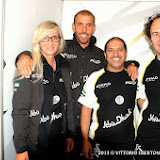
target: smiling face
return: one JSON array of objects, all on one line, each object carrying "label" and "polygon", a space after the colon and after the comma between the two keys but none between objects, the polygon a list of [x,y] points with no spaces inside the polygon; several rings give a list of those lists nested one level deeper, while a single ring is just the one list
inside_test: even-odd
[{"label": "smiling face", "polygon": [[107,45],[106,49],[106,53],[104,53],[106,59],[108,63],[107,66],[107,70],[111,72],[119,72],[123,71],[124,67],[124,61],[125,61],[127,56],[127,52],[124,46],[124,43],[119,39],[115,38],[115,39],[110,40]]},{"label": "smiling face", "polygon": [[[50,38],[47,42],[45,39],[47,38],[45,37],[43,42],[43,38],[42,41],[40,41],[39,45],[40,43],[40,46],[42,55],[47,59],[49,57],[53,57],[57,52],[59,45],[60,41],[54,41]],[[49,37],[58,37],[59,40],[59,33],[57,32],[51,32],[46,36]]]},{"label": "smiling face", "polygon": [[75,23],[72,24],[72,28],[75,33],[76,39],[81,46],[82,48],[86,48],[89,45],[90,39],[95,30],[95,27],[94,20],[93,16],[89,15],[86,15],[78,14],[75,19]]},{"label": "smiling face", "polygon": [[150,29],[151,38],[150,41],[151,39],[151,44],[152,44],[156,52],[157,57],[160,61],[160,18],[156,18],[153,22]]}]

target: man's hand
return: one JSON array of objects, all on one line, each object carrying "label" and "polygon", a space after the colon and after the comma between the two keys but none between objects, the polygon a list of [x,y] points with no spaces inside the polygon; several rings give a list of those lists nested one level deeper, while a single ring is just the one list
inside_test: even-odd
[{"label": "man's hand", "polygon": [[135,81],[138,77],[138,68],[135,66],[131,64],[127,67],[127,72],[130,77],[131,77],[132,81]]},{"label": "man's hand", "polygon": [[31,73],[33,70],[33,61],[31,57],[27,55],[23,54],[22,53],[19,57],[18,61],[17,62],[17,66],[19,71],[22,75],[23,76],[26,78],[30,78]]},{"label": "man's hand", "polygon": [[88,140],[84,140],[83,142],[82,149],[84,156],[87,160],[90,160],[90,156],[93,156],[92,150],[92,146],[90,142]]},{"label": "man's hand", "polygon": [[72,138],[67,138],[66,141],[66,145],[67,147],[66,152],[70,152],[73,148],[74,146],[74,142]]},{"label": "man's hand", "polygon": [[26,150],[25,152],[17,154],[16,155],[16,160],[29,160],[28,152]]}]

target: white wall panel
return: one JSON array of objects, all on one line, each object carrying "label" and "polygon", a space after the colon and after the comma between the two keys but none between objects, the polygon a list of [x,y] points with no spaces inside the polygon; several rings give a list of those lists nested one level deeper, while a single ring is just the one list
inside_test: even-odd
[{"label": "white wall panel", "polygon": [[0,0],[0,132],[1,130],[0,135],[0,160],[3,159],[3,48],[4,50],[3,45],[3,39],[4,33],[3,35],[4,25],[4,6],[5,2],[4,0]]}]

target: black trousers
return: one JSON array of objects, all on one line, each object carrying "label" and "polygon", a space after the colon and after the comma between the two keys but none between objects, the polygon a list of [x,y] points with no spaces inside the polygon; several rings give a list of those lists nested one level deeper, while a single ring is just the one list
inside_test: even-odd
[{"label": "black trousers", "polygon": [[65,139],[58,139],[56,140],[57,139],[53,140],[53,141],[49,143],[48,148],[44,148],[40,146],[37,145],[37,147],[36,151],[34,151],[30,149],[28,151],[29,156],[29,160],[51,160],[62,159],[64,160],[65,158],[65,154],[66,144]]}]

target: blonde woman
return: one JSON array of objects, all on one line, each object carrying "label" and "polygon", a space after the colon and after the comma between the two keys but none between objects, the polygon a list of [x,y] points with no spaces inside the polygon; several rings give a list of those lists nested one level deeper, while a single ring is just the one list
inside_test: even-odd
[{"label": "blonde woman", "polygon": [[13,110],[12,114],[13,118],[13,122],[14,134],[13,139],[17,154],[16,155],[16,160],[42,160],[54,159],[54,157],[58,157],[58,159],[64,159],[65,153],[70,151],[73,149],[74,143],[72,138],[66,138],[67,136],[71,137],[75,130],[74,124],[74,120],[72,99],[70,87],[70,80],[68,68],[69,66],[67,62],[60,54],[63,49],[64,45],[64,41],[62,32],[59,26],[55,22],[49,21],[45,21],[38,26],[35,31],[33,36],[32,49],[32,54],[34,70],[28,80],[21,76],[18,70],[16,70],[14,80]]}]

